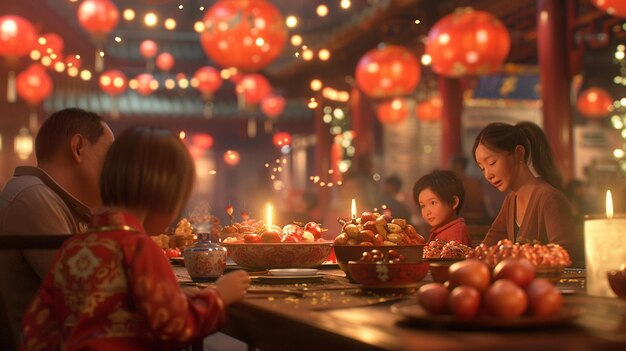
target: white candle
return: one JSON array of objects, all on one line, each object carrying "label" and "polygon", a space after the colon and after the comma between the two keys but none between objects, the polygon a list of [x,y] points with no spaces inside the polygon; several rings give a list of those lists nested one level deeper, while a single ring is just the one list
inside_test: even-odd
[{"label": "white candle", "polygon": [[268,228],[270,228],[272,225],[272,207],[271,203],[268,203],[267,210],[267,223],[266,223]]},{"label": "white candle", "polygon": [[356,203],[354,198],[353,197],[351,204],[351,216],[352,220],[356,220]]},{"label": "white candle", "polygon": [[626,215],[613,215],[613,206],[611,192],[607,190],[606,197],[606,216],[591,216],[586,218],[584,227],[586,271],[586,288],[588,294],[598,296],[616,296],[608,284],[607,271],[618,269],[621,263],[626,262]]}]

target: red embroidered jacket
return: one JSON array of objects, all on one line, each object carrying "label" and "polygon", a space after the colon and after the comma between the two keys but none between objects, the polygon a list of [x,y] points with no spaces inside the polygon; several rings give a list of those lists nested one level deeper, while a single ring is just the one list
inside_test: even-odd
[{"label": "red embroidered jacket", "polygon": [[159,247],[145,232],[138,220],[130,215],[118,212],[110,212],[95,216],[92,220],[92,232],[76,235],[64,243],[36,296],[24,316],[20,350],[27,350],[147,350],[164,350],[177,349],[218,329],[225,322],[225,308],[217,290],[206,289],[199,293],[185,293],[179,286],[168,261]]}]

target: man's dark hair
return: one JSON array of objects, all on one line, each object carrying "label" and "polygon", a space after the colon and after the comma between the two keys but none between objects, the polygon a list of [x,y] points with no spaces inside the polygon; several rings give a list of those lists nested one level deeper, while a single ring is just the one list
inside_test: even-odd
[{"label": "man's dark hair", "polygon": [[61,146],[75,134],[80,134],[86,138],[90,143],[94,144],[104,133],[103,119],[98,114],[78,108],[68,108],[53,113],[41,126],[35,140],[35,152],[38,163],[49,161]]}]

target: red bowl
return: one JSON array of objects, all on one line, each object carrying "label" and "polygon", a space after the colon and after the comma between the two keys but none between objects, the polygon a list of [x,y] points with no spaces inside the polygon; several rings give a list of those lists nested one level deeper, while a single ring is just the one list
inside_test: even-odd
[{"label": "red bowl", "polygon": [[353,279],[364,287],[377,289],[382,288],[403,288],[416,286],[418,282],[422,280],[427,274],[429,266],[428,262],[403,262],[390,264],[381,262],[369,262],[349,261],[349,271]]},{"label": "red bowl", "polygon": [[607,276],[610,286],[615,294],[620,298],[626,300],[626,271],[620,271],[615,270],[607,272]]},{"label": "red bowl", "polygon": [[453,263],[464,260],[463,258],[455,259],[447,259],[441,258],[443,259],[423,259],[428,262],[429,262],[431,275],[433,279],[433,281],[439,283],[443,283],[448,280],[449,274],[449,268]]},{"label": "red bowl", "polygon": [[328,258],[332,248],[330,242],[313,242],[311,243],[221,243],[219,244],[227,248],[228,254],[234,262],[243,267],[261,269],[284,268],[302,268],[313,267],[321,264]]},{"label": "red bowl", "polygon": [[350,245],[333,245],[334,250],[339,267],[345,272],[347,277],[351,280],[354,281],[351,277],[348,265],[349,261],[357,261],[361,258],[363,253],[376,249],[384,253],[385,252],[392,249],[405,256],[405,262],[422,262],[422,258],[424,245],[408,245],[386,246],[372,246]]}]

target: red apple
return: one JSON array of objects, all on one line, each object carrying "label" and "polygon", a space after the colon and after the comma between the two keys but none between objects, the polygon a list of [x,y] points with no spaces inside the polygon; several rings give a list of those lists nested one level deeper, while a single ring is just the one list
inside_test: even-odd
[{"label": "red apple", "polygon": [[523,289],[513,282],[507,279],[500,279],[493,283],[487,290],[484,295],[484,301],[487,312],[491,315],[502,318],[514,318],[520,316],[526,311],[528,304],[528,297]]},{"label": "red apple", "polygon": [[430,284],[423,285],[418,291],[419,302],[429,313],[434,314],[444,314],[448,309],[448,304],[449,292],[447,288],[442,284],[436,283],[428,283]]},{"label": "red apple", "polygon": [[453,289],[458,286],[464,285],[474,287],[482,294],[488,288],[491,281],[491,273],[489,267],[484,262],[474,259],[468,259],[454,263],[449,268],[449,275],[450,287]]},{"label": "red apple", "polygon": [[282,229],[282,234],[283,236],[290,235],[294,235],[297,239],[301,239],[303,231],[303,230],[300,226],[293,224],[286,224]]},{"label": "red apple", "polygon": [[282,230],[280,227],[274,225],[270,226],[266,225],[262,234],[261,235],[261,240],[266,243],[279,243],[281,242]]},{"label": "red apple", "polygon": [[536,279],[527,286],[526,291],[529,302],[529,310],[531,315],[540,316],[549,316],[559,311],[562,306],[562,296],[560,290],[555,287],[551,282],[545,279]]},{"label": "red apple", "polygon": [[481,296],[478,290],[470,286],[458,286],[451,291],[448,298],[448,309],[454,316],[460,319],[470,319],[475,317],[479,313],[481,302]]},{"label": "red apple", "polygon": [[299,242],[298,238],[294,235],[283,235],[281,241],[281,242],[286,243],[295,243]]},{"label": "red apple", "polygon": [[321,236],[321,228],[319,224],[315,222],[309,222],[304,226],[304,230],[309,232],[314,235],[315,240],[319,239]]},{"label": "red apple", "polygon": [[497,264],[493,271],[494,280],[504,279],[508,279],[512,281],[522,288],[526,288],[531,283],[535,277],[535,266],[529,261],[522,258],[515,258],[511,257],[503,260]]},{"label": "red apple", "polygon": [[316,240],[314,235],[310,232],[305,230],[302,236],[301,241],[306,242],[313,242]]}]

